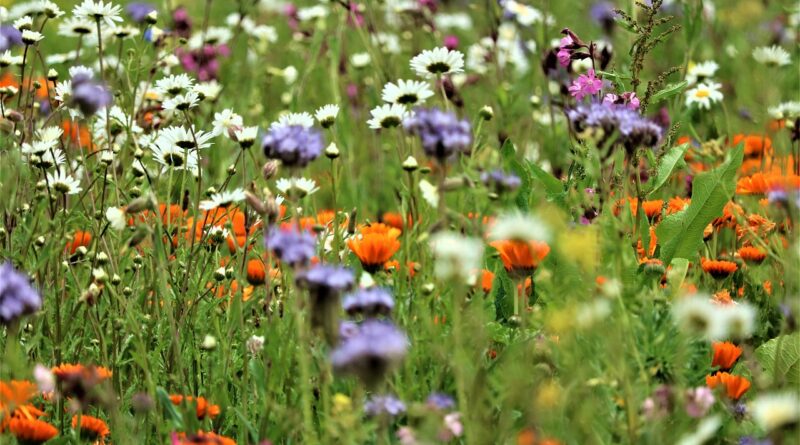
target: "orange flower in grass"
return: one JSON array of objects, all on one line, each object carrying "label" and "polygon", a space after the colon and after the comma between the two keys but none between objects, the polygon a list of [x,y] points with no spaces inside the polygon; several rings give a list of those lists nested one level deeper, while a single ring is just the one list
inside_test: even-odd
[{"label": "orange flower in grass", "polygon": [[70,120],[64,120],[61,125],[63,131],[63,135],[62,139],[64,139],[65,143],[71,143],[81,148],[91,150],[89,151],[94,151],[94,146],[92,140],[91,134],[88,127],[72,121]]},{"label": "orange flower in grass", "polygon": [[757,157],[761,155],[769,155],[772,151],[772,140],[768,137],[763,137],[759,135],[753,135],[735,134],[730,144],[733,148],[740,143],[744,143],[744,157]]},{"label": "orange flower in grass", "polygon": [[712,298],[712,302],[713,302],[719,305],[730,305],[735,303],[733,301],[729,291],[726,288],[713,294]]},{"label": "orange flower in grass", "polygon": [[755,247],[751,246],[745,246],[740,248],[737,252],[740,258],[741,258],[746,262],[750,264],[759,264],[763,262],[766,258],[766,253]]},{"label": "orange flower in grass", "polygon": [[743,396],[747,392],[751,385],[750,381],[743,377],[729,374],[728,372],[718,372],[714,374],[706,376],[706,384],[709,388],[714,389],[720,386],[724,387],[727,397],[733,400],[737,400]]},{"label": "orange flower in grass", "polygon": [[184,404],[196,406],[196,414],[198,419],[201,420],[207,417],[212,419],[220,414],[220,406],[209,403],[203,396],[196,397],[179,395],[170,395],[170,399],[173,404],[177,406]]},{"label": "orange flower in grass", "polygon": [[100,381],[108,379],[112,376],[112,372],[105,367],[92,365],[88,366],[85,366],[81,364],[61,364],[51,369],[51,371],[56,377],[58,381],[64,381],[76,378],[89,378]]},{"label": "orange flower in grass", "polygon": [[30,381],[22,380],[12,380],[8,382],[0,381],[0,414],[5,409],[12,410],[19,406],[25,405],[29,400],[35,396],[38,391],[36,385]]},{"label": "orange flower in grass", "polygon": [[487,294],[491,292],[493,287],[493,283],[495,278],[495,274],[489,270],[483,269],[481,272],[481,276],[480,285],[482,290]]},{"label": "orange flower in grass", "polygon": [[792,174],[784,175],[777,173],[763,173],[759,172],[749,176],[740,178],[737,182],[736,194],[765,194],[773,190],[782,189],[786,190],[795,189],[800,189],[800,176]]},{"label": "orange flower in grass", "polygon": [[[399,261],[395,260],[389,260],[384,265],[384,270],[388,272],[400,271],[401,266]],[[408,273],[408,278],[413,278],[415,275],[419,266],[418,264],[412,261],[408,261],[406,265]]]},{"label": "orange flower in grass", "polygon": [[[396,238],[396,236],[389,233],[381,233],[377,232],[362,234],[360,237],[352,238],[347,241],[347,245],[359,259],[364,269],[371,273],[376,271],[386,263],[399,249],[401,244]],[[391,230],[399,232],[397,229],[391,228]]]},{"label": "orange flower in grass", "polygon": [[75,254],[78,248],[83,247],[88,247],[92,240],[92,236],[89,232],[85,231],[78,230],[74,232],[71,241],[67,242],[65,249],[71,255]]},{"label": "orange flower in grass", "polygon": [[726,371],[731,369],[742,353],[742,349],[730,342],[712,342],[713,355],[711,367],[718,366],[720,369]]},{"label": "orange flower in grass", "polygon": [[736,226],[736,233],[738,238],[741,239],[747,236],[766,237],[776,227],[776,223],[758,214],[751,214],[747,216],[745,224]]},{"label": "orange flower in grass", "polygon": [[[653,220],[660,218],[664,204],[663,200],[642,201],[642,207],[648,219]],[[635,218],[638,213],[638,198],[627,198],[627,202],[630,207],[631,213]],[[622,208],[625,204],[626,200],[617,201],[613,209],[614,215],[618,216]]]},{"label": "orange flower in grass", "polygon": [[495,248],[499,253],[504,266],[509,273],[519,276],[526,276],[532,273],[550,252],[550,248],[546,243],[538,241],[501,240],[492,242],[489,245]]},{"label": "orange flower in grass", "polygon": [[185,433],[181,433],[175,436],[178,440],[173,442],[173,444],[180,445],[237,445],[234,440],[227,437],[218,435],[212,432],[196,431],[198,432],[187,436]]},{"label": "orange flower in grass", "polygon": [[668,201],[667,208],[667,214],[673,214],[681,211],[688,207],[691,203],[691,198],[674,197]]},{"label": "orange flower in grass", "polygon": [[637,243],[637,252],[640,258],[645,258],[652,257],[655,253],[656,248],[658,240],[654,226],[649,226],[649,246],[648,252],[645,252],[643,245],[643,240],[640,238]]},{"label": "orange flower in grass", "polygon": [[95,442],[96,441],[102,443],[107,435],[108,436],[110,432],[106,422],[98,418],[86,415],[82,415],[79,420],[79,416],[73,416],[72,421],[72,429],[78,428],[78,424],[80,421],[80,436],[85,439]]},{"label": "orange flower in grass", "polygon": [[15,437],[20,444],[31,445],[44,443],[58,435],[58,430],[53,426],[46,422],[36,419],[21,417],[15,417],[10,420],[9,425],[9,430]]},{"label": "orange flower in grass", "polygon": [[739,268],[734,262],[722,260],[710,260],[705,258],[701,258],[701,264],[703,271],[709,274],[716,279],[722,279],[726,278],[735,272]]},{"label": "orange flower in grass", "polygon": [[373,223],[368,225],[364,225],[359,228],[359,233],[362,235],[377,234],[381,234],[387,236],[391,238],[398,238],[402,234],[401,230],[386,224],[382,223]]}]

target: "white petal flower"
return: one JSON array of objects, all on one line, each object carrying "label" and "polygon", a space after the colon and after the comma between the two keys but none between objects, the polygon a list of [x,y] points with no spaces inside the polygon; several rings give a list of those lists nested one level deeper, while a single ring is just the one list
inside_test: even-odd
[{"label": "white petal flower", "polygon": [[515,212],[502,215],[497,218],[496,222],[492,225],[489,236],[493,240],[537,241],[550,242],[551,234],[550,229],[544,221],[533,215]]},{"label": "white petal flower", "polygon": [[125,212],[124,210],[117,207],[110,207],[105,211],[105,216],[110,226],[115,230],[123,230],[127,224]]},{"label": "white petal flower", "polygon": [[403,121],[405,119],[411,115],[411,114],[404,105],[396,104],[384,104],[373,109],[370,112],[372,119],[368,120],[367,123],[371,129],[391,128],[399,126]]},{"label": "white petal flower", "polygon": [[225,191],[213,194],[210,199],[201,201],[199,207],[203,210],[211,210],[220,207],[226,207],[235,202],[241,201],[245,199],[245,190],[238,188],[231,191]]},{"label": "white petal flower", "polygon": [[200,99],[198,93],[190,91],[183,94],[176,95],[165,100],[162,104],[162,108],[167,111],[185,111],[195,107],[199,104]]},{"label": "white petal flower", "polygon": [[411,80],[398,80],[397,84],[390,82],[384,85],[382,92],[382,98],[385,102],[410,106],[424,103],[428,98],[432,97],[434,93],[427,82]]},{"label": "white petal flower", "polygon": [[719,67],[717,63],[713,61],[706,61],[701,63],[691,64],[689,65],[686,76],[686,80],[689,85],[693,85],[700,81],[712,78],[715,74]]},{"label": "white petal flower", "polygon": [[173,75],[160,79],[155,82],[154,90],[158,93],[164,95],[176,95],[182,92],[182,91],[192,89],[194,85],[194,80],[186,74],[181,74],[177,75]]},{"label": "white petal flower", "polygon": [[340,109],[338,105],[334,104],[329,104],[320,108],[316,111],[315,116],[317,120],[323,128],[328,128],[333,125],[338,114]]},{"label": "white petal flower", "polygon": [[761,47],[753,49],[753,58],[758,62],[770,66],[778,66],[778,67],[787,65],[791,63],[791,57],[789,53],[781,47],[776,45],[768,47]]},{"label": "white petal flower", "polygon": [[48,186],[49,184],[50,189],[56,192],[68,195],[76,194],[82,191],[82,189],[78,180],[68,174],[62,169],[61,171],[47,174],[46,176]]},{"label": "white petal flower", "polygon": [[102,0],[92,1],[94,0],[85,0],[79,5],[74,7],[73,12],[74,17],[78,19],[96,21],[96,22],[103,21],[109,26],[113,26],[115,22],[122,22],[120,15],[121,9],[119,5],[114,5],[110,2],[105,4]]},{"label": "white petal flower", "polygon": [[230,109],[223,109],[222,111],[214,114],[213,127],[212,133],[216,136],[223,135],[230,137],[231,131],[243,127],[243,118],[239,115],[235,113]]},{"label": "white petal flower", "polygon": [[720,92],[721,84],[709,81],[700,84],[686,92],[686,105],[689,106],[695,105],[701,109],[710,109],[711,105],[723,101],[723,94]]},{"label": "white petal flower", "polygon": [[449,74],[459,73],[463,71],[464,63],[464,56],[461,52],[448,49],[444,47],[440,47],[432,50],[425,50],[420,54],[414,57],[410,63],[412,69],[421,77],[428,78]]},{"label": "white petal flower", "polygon": [[280,116],[277,122],[271,124],[270,128],[274,128],[280,126],[294,126],[299,125],[308,128],[312,127],[314,124],[314,119],[310,114],[306,112],[300,113],[286,113]]},{"label": "white petal flower", "polygon": [[435,186],[428,181],[424,179],[419,181],[419,186],[421,193],[423,199],[433,208],[437,208],[439,199],[439,192],[436,186]]},{"label": "white petal flower", "polygon": [[430,244],[436,260],[434,270],[436,275],[443,280],[459,279],[465,281],[474,275],[474,271],[480,268],[484,245],[480,239],[467,237],[455,232],[440,232],[431,237]]},{"label": "white petal flower", "polygon": [[45,37],[41,33],[29,30],[24,30],[21,34],[21,38],[23,43],[27,45],[34,45],[40,41]]},{"label": "white petal flower", "polygon": [[796,393],[792,392],[784,392],[759,395],[756,399],[751,402],[749,411],[757,424],[761,426],[765,431],[770,432],[785,425],[797,422],[800,418],[800,399]]},{"label": "white petal flower", "polygon": [[304,197],[312,194],[319,190],[314,180],[306,178],[281,178],[276,181],[275,188],[285,195],[295,195],[300,197]]}]

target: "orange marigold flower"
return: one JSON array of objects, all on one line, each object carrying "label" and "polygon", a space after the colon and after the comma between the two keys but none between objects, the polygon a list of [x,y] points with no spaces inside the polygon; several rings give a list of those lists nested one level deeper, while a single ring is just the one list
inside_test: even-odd
[{"label": "orange marigold flower", "polygon": [[741,258],[748,263],[755,264],[759,264],[763,262],[766,257],[766,253],[755,247],[751,246],[745,246],[740,248],[737,252],[740,258]]},{"label": "orange marigold flower", "polygon": [[[395,260],[391,260],[384,263],[384,270],[388,272],[399,271],[401,266],[399,261]],[[406,265],[408,272],[408,277],[413,278],[417,272],[418,264],[412,261],[408,261]]]},{"label": "orange marigold flower", "polygon": [[778,189],[800,189],[800,176],[792,174],[784,175],[777,173],[763,173],[759,172],[747,177],[740,178],[737,182],[736,194],[764,194],[770,191]]},{"label": "orange marigold flower", "polygon": [[74,429],[78,427],[78,422],[80,421],[80,435],[84,438],[93,441],[102,441],[110,432],[106,422],[96,417],[85,415],[80,416],[80,419],[77,415],[72,417],[72,428]]},{"label": "orange marigold flower", "polygon": [[201,420],[207,417],[214,419],[220,412],[220,406],[209,403],[203,396],[196,397],[179,395],[170,395],[170,399],[173,404],[178,406],[184,403],[188,405],[193,404],[196,406],[196,412],[197,418]]},{"label": "orange marigold flower", "polygon": [[734,303],[728,290],[724,289],[713,294],[712,298],[712,302],[721,305],[728,305]]},{"label": "orange marigold flower", "polygon": [[753,135],[735,134],[730,145],[734,147],[743,142],[744,144],[744,157],[752,157],[771,153],[772,145],[772,140],[768,137],[763,137],[759,135]]},{"label": "orange marigold flower", "polygon": [[722,370],[730,370],[741,355],[742,353],[742,349],[730,342],[716,342],[712,343],[713,350],[712,367],[717,366]]},{"label": "orange marigold flower", "polygon": [[500,254],[501,259],[507,271],[521,276],[530,275],[533,271],[550,252],[550,248],[546,243],[538,241],[501,240],[492,242],[491,241],[490,246],[494,247]]},{"label": "orange marigold flower", "polygon": [[652,257],[655,253],[656,248],[658,240],[655,230],[654,226],[649,226],[649,247],[646,253],[643,246],[643,241],[640,237],[637,244],[637,252],[640,258]]},{"label": "orange marigold flower", "polygon": [[59,431],[53,426],[46,422],[36,419],[31,419],[23,417],[17,417],[10,420],[9,425],[9,430],[21,444],[41,444],[57,436]]},{"label": "orange marigold flower", "polygon": [[[380,222],[397,229],[402,231],[405,227],[405,222],[403,217],[400,213],[394,212],[384,212],[380,218]],[[408,221],[409,227],[412,223],[411,217],[409,214]]]},{"label": "orange marigold flower", "polygon": [[713,227],[734,227],[738,218],[739,217],[744,215],[744,211],[742,207],[735,203],[730,201],[723,207],[723,215],[719,217],[712,221]]},{"label": "orange marigold flower", "polygon": [[363,235],[374,234],[380,234],[385,235],[392,238],[398,238],[402,232],[398,229],[386,224],[382,223],[372,223],[372,224],[361,226],[359,229],[359,233]]},{"label": "orange marigold flower", "polygon": [[207,432],[199,431],[188,436],[184,433],[177,434],[178,441],[172,443],[179,445],[236,445],[235,441],[227,437],[218,435],[212,432]]},{"label": "orange marigold flower", "polygon": [[701,258],[701,264],[703,271],[709,274],[716,279],[722,279],[726,278],[735,272],[739,268],[734,262],[722,260],[710,260],[705,258]]},{"label": "orange marigold flower", "polygon": [[[352,238],[347,241],[347,245],[359,259],[364,269],[371,273],[374,272],[390,259],[400,249],[400,241],[391,233],[369,232],[358,237]],[[400,232],[394,228],[389,228],[393,231]]]},{"label": "orange marigold flower", "polygon": [[743,377],[730,374],[726,372],[718,372],[714,374],[706,376],[706,384],[709,388],[714,389],[721,385],[725,388],[725,392],[728,398],[733,400],[737,400],[748,391],[751,385],[750,381]]},{"label": "orange marigold flower", "polygon": [[495,276],[495,274],[489,270],[483,269],[481,272],[481,282],[480,280],[482,290],[486,293],[490,293],[492,289]]},{"label": "orange marigold flower", "polygon": [[247,262],[247,281],[253,285],[257,285],[264,284],[266,280],[266,268],[264,262],[260,259],[252,259]]},{"label": "orange marigold flower", "polygon": [[[647,217],[652,220],[660,218],[664,202],[663,200],[652,200],[642,202],[642,207]],[[631,213],[635,218],[638,213],[638,198],[628,198],[617,201],[613,209],[614,216],[618,216],[622,208],[627,203],[630,207]]]},{"label": "orange marigold flower", "polygon": [[738,225],[736,228],[737,237],[741,239],[748,235],[760,237],[764,237],[776,227],[776,224],[770,220],[758,214],[751,214],[747,216],[745,225]]},{"label": "orange marigold flower", "polygon": [[88,127],[72,121],[70,120],[63,120],[61,125],[64,135],[65,142],[70,142],[81,148],[91,150],[89,151],[94,151],[94,146],[92,140],[91,134]]},{"label": "orange marigold flower", "polygon": [[85,366],[81,364],[61,364],[51,369],[51,371],[56,377],[58,381],[65,381],[75,379],[86,379],[100,381],[108,379],[112,376],[112,372],[105,367],[92,365],[88,366]]},{"label": "orange marigold flower", "polygon": [[79,247],[87,247],[91,243],[92,237],[90,233],[86,231],[77,230],[74,233],[71,241],[67,242],[65,249],[70,255],[74,254]]},{"label": "orange marigold flower", "polygon": [[8,382],[0,381],[0,414],[6,409],[13,410],[15,407],[25,405],[29,400],[35,396],[37,392],[37,388],[35,384],[29,381],[23,380],[12,380]]},{"label": "orange marigold flower", "polygon": [[691,202],[691,198],[673,197],[668,201],[667,208],[667,214],[673,214],[679,212],[683,210],[689,206]]},{"label": "orange marigold flower", "polygon": [[765,280],[763,283],[763,287],[765,292],[769,295],[772,295],[773,290],[772,283],[770,280]]}]

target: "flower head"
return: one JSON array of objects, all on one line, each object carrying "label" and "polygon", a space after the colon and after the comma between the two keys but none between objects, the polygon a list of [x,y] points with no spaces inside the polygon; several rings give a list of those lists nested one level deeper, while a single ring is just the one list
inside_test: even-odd
[{"label": "flower head", "polygon": [[461,52],[450,50],[445,47],[442,47],[431,50],[425,50],[410,61],[411,67],[420,77],[429,78],[449,74],[459,73],[463,71],[464,63],[464,56]]},{"label": "flower head", "polygon": [[382,416],[394,417],[406,411],[406,405],[402,401],[391,395],[373,395],[364,403],[364,410],[367,416],[371,417]]},{"label": "flower head", "polygon": [[353,374],[357,376],[368,386],[372,386],[377,383],[403,359],[407,353],[408,343],[407,337],[390,322],[375,320],[368,320],[358,326],[358,330],[345,340],[332,352],[331,359],[334,369],[338,372]]},{"label": "flower head", "polygon": [[316,240],[313,235],[305,231],[301,231],[293,227],[284,228],[280,227],[272,227],[265,235],[265,246],[283,262],[292,265],[300,265],[307,264],[316,253]]},{"label": "flower head", "polygon": [[114,26],[114,22],[122,22],[120,15],[121,10],[120,6],[114,5],[110,2],[105,4],[102,0],[84,0],[81,4],[74,7],[73,14],[75,18],[89,20],[98,22],[102,21],[108,26]]},{"label": "flower head", "polygon": [[434,108],[423,108],[415,110],[414,116],[406,118],[403,122],[404,130],[419,137],[426,155],[436,159],[441,162],[451,158],[460,153],[466,152],[471,148],[472,140],[471,128],[469,122],[465,119],[458,119],[455,113]]},{"label": "flower head", "polygon": [[768,47],[759,47],[754,49],[752,54],[754,59],[758,62],[770,66],[775,66],[779,67],[791,64],[791,57],[789,53],[781,47],[776,45]]},{"label": "flower head", "polygon": [[299,125],[273,125],[262,141],[262,148],[267,158],[280,160],[285,165],[291,167],[304,167],[319,156],[324,148],[322,135],[319,131]]},{"label": "flower head", "polygon": [[571,95],[578,100],[582,100],[586,95],[594,95],[601,91],[603,84],[602,80],[596,77],[594,69],[589,69],[589,71],[585,74],[580,75],[572,84],[568,89]]},{"label": "flower head", "polygon": [[720,90],[721,84],[711,81],[707,81],[697,85],[696,87],[691,89],[686,92],[686,104],[688,107],[695,105],[700,109],[710,109],[711,105],[720,102],[724,97]]},{"label": "flower head", "polygon": [[368,318],[373,318],[380,315],[387,316],[391,313],[394,307],[394,300],[390,292],[386,289],[379,287],[369,287],[369,288],[357,290],[356,292],[346,295],[342,305],[347,314],[352,316],[357,315],[361,315]]}]

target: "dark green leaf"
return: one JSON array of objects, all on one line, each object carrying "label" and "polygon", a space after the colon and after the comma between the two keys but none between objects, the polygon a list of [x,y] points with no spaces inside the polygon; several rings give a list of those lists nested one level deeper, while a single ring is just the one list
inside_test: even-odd
[{"label": "dark green leaf", "polygon": [[655,177],[650,181],[647,194],[650,195],[662,187],[667,181],[675,168],[681,163],[690,144],[687,143],[671,148],[662,158],[657,168]]}]

